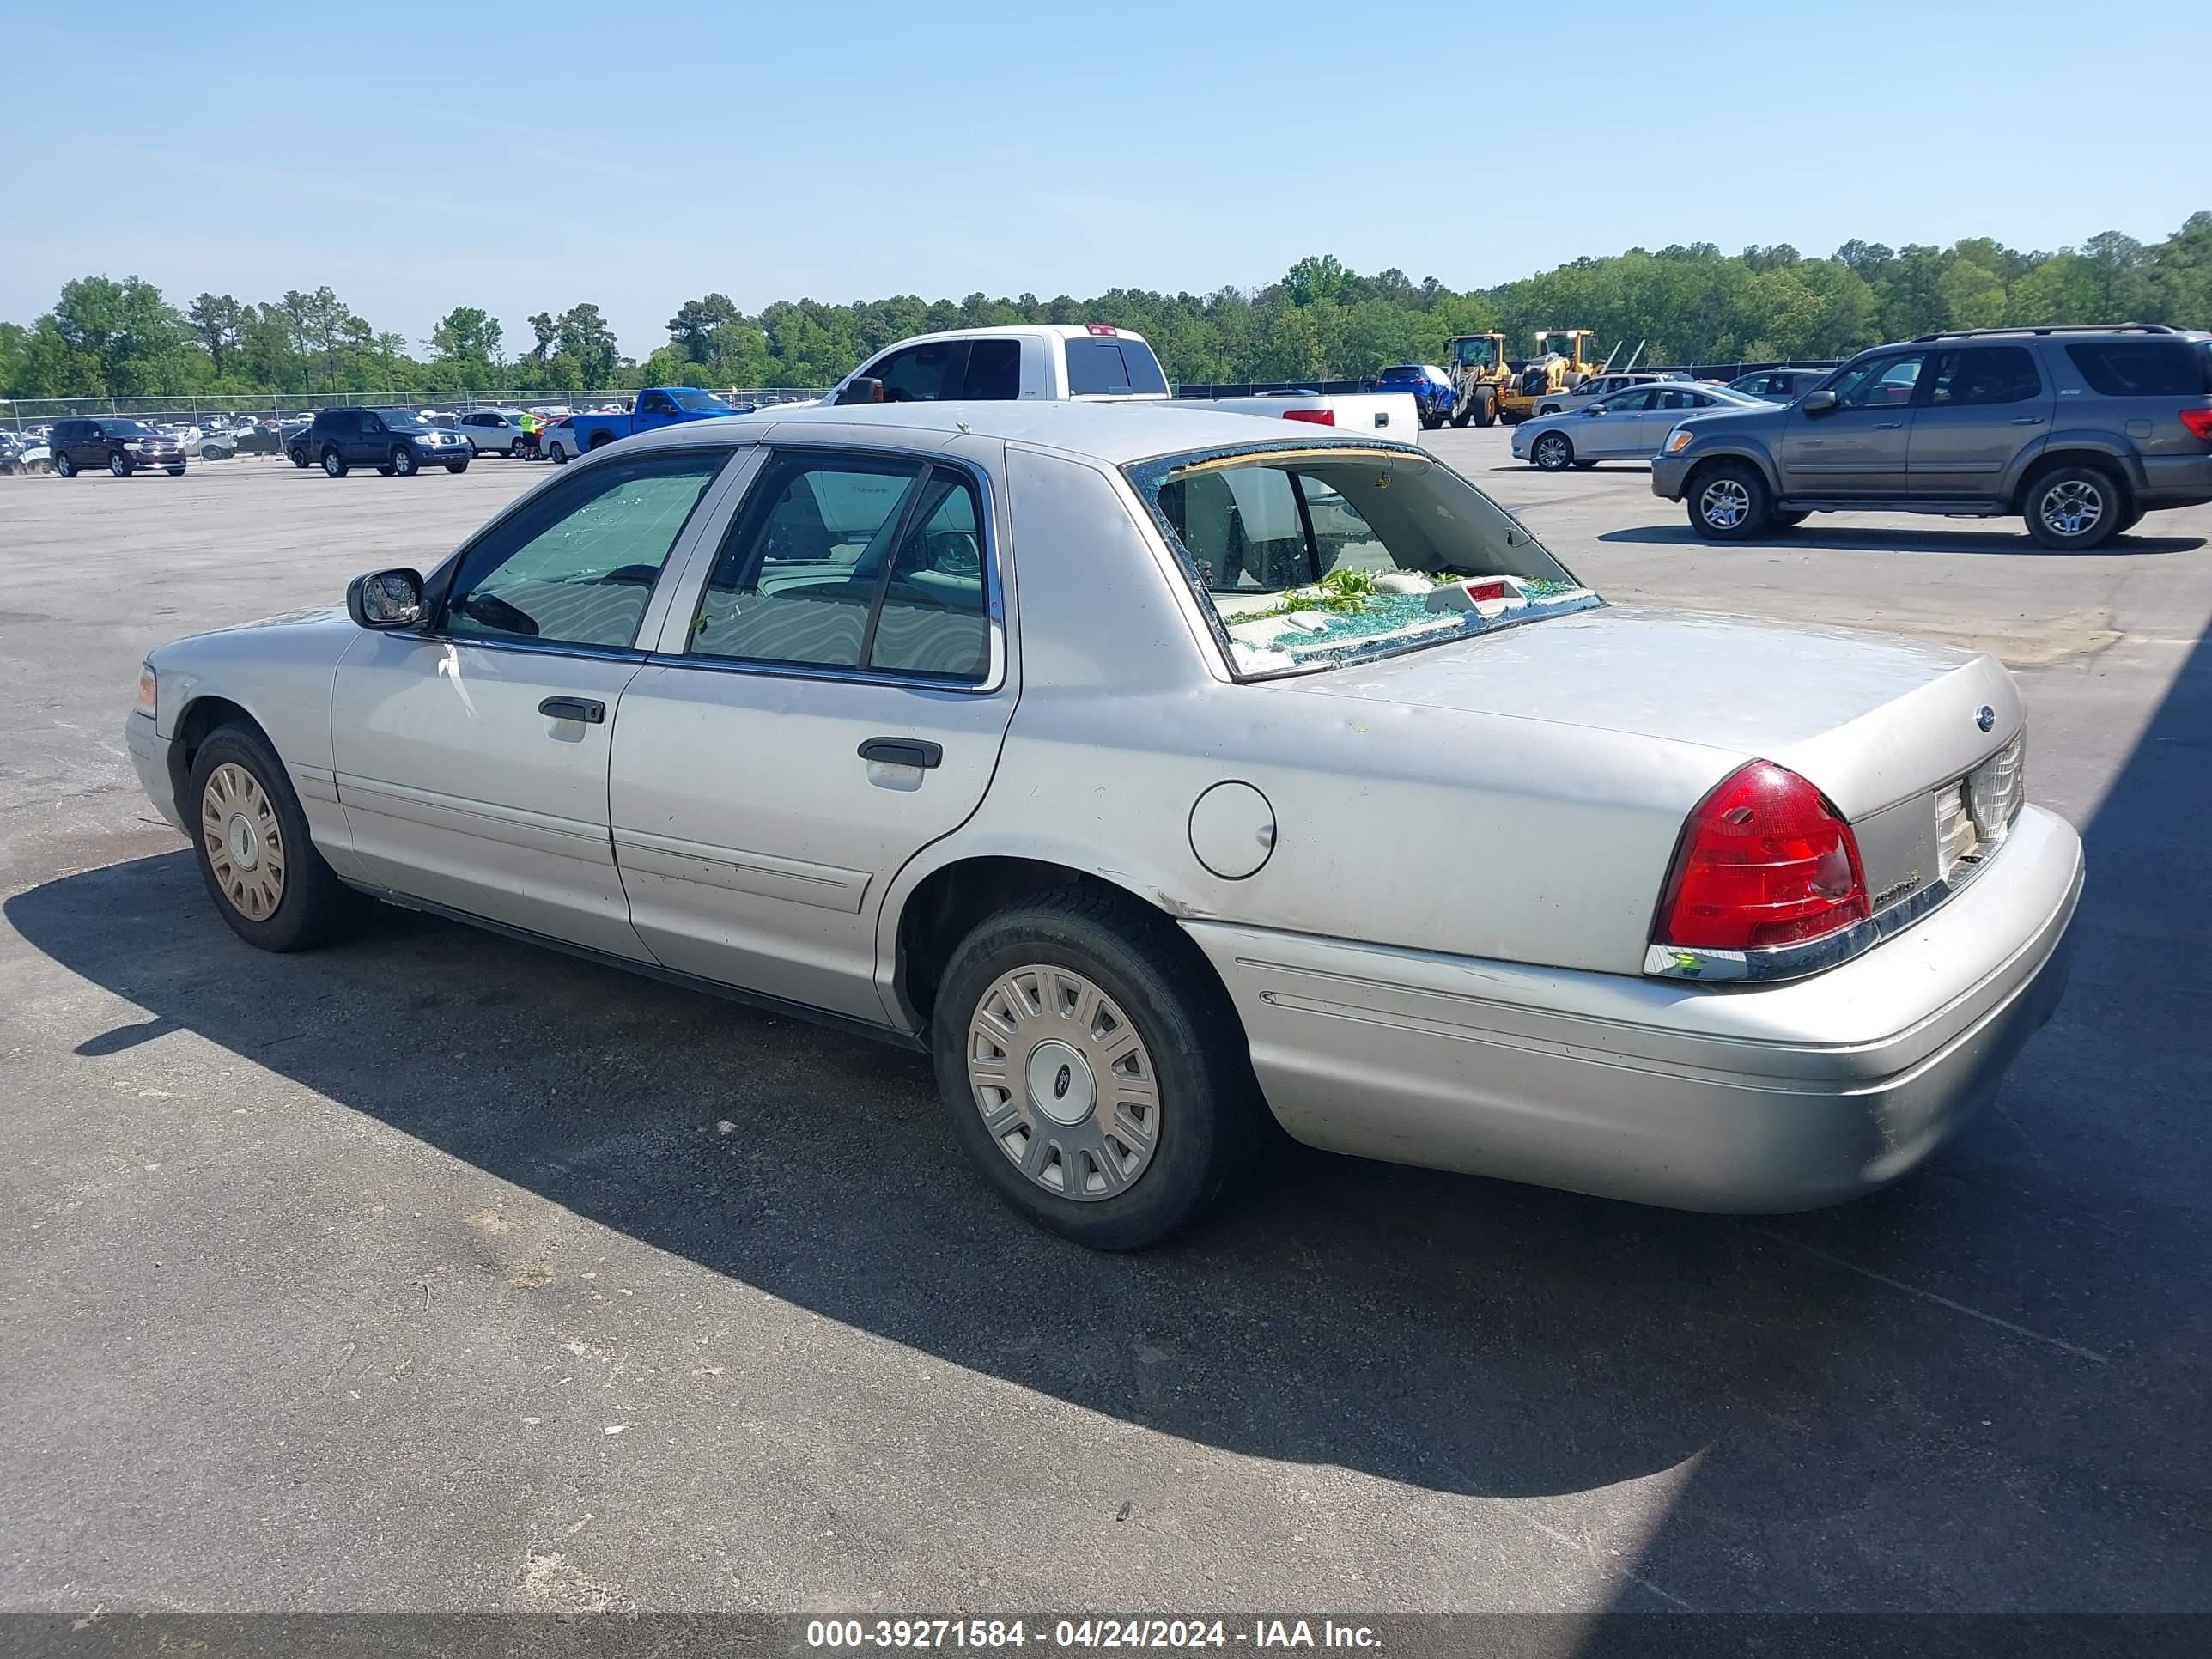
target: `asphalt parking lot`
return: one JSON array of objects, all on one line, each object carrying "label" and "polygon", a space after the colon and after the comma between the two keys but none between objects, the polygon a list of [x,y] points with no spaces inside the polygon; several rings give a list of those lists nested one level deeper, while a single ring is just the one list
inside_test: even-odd
[{"label": "asphalt parking lot", "polygon": [[325,478],[272,460],[196,465],[185,478],[0,478],[0,682],[15,728],[0,763],[0,1043],[8,1126],[0,1212],[0,1607],[16,1609],[1385,1610],[2211,1610],[2212,1186],[2212,884],[2205,860],[2212,738],[2212,508],[2159,515],[2094,556],[2045,554],[2007,522],[1824,517],[1765,545],[1710,548],[1627,466],[1551,477],[1510,463],[1503,429],[1429,439],[1607,595],[1908,631],[1983,646],[2016,667],[2031,714],[2030,792],[2083,829],[2090,865],[2071,993],[1987,1115],[1902,1186],[1838,1210],[1785,1218],[1707,1218],[1293,1151],[1220,1222],[1144,1257],[1097,1257],[1023,1226],[959,1163],[921,1059],[397,912],[340,949],[273,959],[234,939],[132,779],[119,735],[142,652],[173,635],[334,599],[361,569],[434,559],[544,468],[488,458],[460,477]]}]

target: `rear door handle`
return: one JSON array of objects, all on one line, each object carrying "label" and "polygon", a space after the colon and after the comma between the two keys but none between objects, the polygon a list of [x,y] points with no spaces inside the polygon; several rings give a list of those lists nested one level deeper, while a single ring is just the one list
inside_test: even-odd
[{"label": "rear door handle", "polygon": [[1903,422],[1875,422],[1872,429],[1880,430],[1900,429]]},{"label": "rear door handle", "polygon": [[2039,426],[2044,423],[2044,417],[2021,417],[2014,420],[2011,423],[2016,426]]},{"label": "rear door handle", "polygon": [[574,720],[589,724],[603,723],[605,717],[605,704],[602,702],[571,696],[551,696],[542,701],[538,706],[538,713],[551,719]]},{"label": "rear door handle", "polygon": [[909,738],[878,737],[860,743],[857,752],[863,760],[927,769],[937,768],[941,764],[943,751],[941,744],[932,741]]}]

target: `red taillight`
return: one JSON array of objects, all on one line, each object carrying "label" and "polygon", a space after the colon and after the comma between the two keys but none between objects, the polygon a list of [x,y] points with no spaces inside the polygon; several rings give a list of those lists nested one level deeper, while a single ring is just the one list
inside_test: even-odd
[{"label": "red taillight", "polygon": [[1086,331],[1092,336],[1114,336],[1117,331],[1115,326],[1097,324],[1086,325]]},{"label": "red taillight", "polygon": [[1824,936],[1867,917],[1870,912],[1856,842],[1850,827],[1807,780],[1771,762],[1758,761],[1731,774],[1691,813],[1660,909],[1656,943],[1680,947],[1746,950],[1802,942]]},{"label": "red taillight", "polygon": [[2194,436],[2201,440],[2212,440],[2212,408],[2191,408],[2181,410],[2179,417],[2185,428]]},{"label": "red taillight", "polygon": [[1289,410],[1285,411],[1282,418],[1310,422],[1319,425],[1333,427],[1335,423],[1334,411],[1330,408],[1303,410]]}]

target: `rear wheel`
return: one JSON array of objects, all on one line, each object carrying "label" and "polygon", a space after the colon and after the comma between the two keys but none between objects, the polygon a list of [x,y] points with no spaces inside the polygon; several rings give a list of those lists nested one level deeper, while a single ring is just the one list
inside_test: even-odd
[{"label": "rear wheel", "polygon": [[2126,533],[2140,523],[2144,515],[2144,508],[2130,506],[2120,516],[2114,531],[2115,535]]},{"label": "rear wheel", "polygon": [[550,446],[547,452],[550,459],[556,465],[565,465],[569,459],[563,444],[561,441],[556,440]]},{"label": "rear wheel", "polygon": [[295,467],[304,470],[310,465],[310,458],[306,449],[302,447],[295,447],[287,451],[288,458]]},{"label": "rear wheel", "polygon": [[339,936],[356,922],[366,902],[339,881],[312,843],[305,818],[280,761],[258,731],[241,724],[220,727],[195,753],[186,805],[203,879],[224,920],[239,936],[260,949],[282,952],[309,948]]},{"label": "rear wheel", "polygon": [[1771,520],[1771,497],[1764,479],[1754,469],[1742,463],[1724,463],[1698,475],[1692,482],[1686,499],[1690,523],[1700,536],[1715,540],[1744,540],[1766,532]]},{"label": "rear wheel", "polygon": [[1809,512],[1802,510],[1783,511],[1778,510],[1771,514],[1772,523],[1779,528],[1794,528],[1802,524],[1810,516]]},{"label": "rear wheel", "polygon": [[2118,483],[2103,469],[2087,465],[2067,465],[2054,468],[2038,477],[2027,491],[2026,513],[2028,532],[2039,544],[2056,550],[2083,550],[2098,546],[2118,532],[2127,507]]},{"label": "rear wheel", "polygon": [[957,949],[939,987],[932,1027],[939,1085],[957,1140],[1000,1198],[1035,1224],[1091,1249],[1141,1249],[1189,1223],[1220,1199],[1250,1167],[1269,1139],[1268,1120],[1233,1008],[1190,944],[1156,915],[1121,896],[1073,889],[986,918]]},{"label": "rear wheel", "polygon": [[1574,463],[1573,446],[1565,434],[1554,431],[1544,433],[1536,438],[1530,450],[1531,460],[1539,469],[1549,471],[1565,471]]},{"label": "rear wheel", "polygon": [[333,478],[343,477],[348,470],[348,465],[339,450],[334,446],[328,446],[324,449],[321,458],[321,465],[326,475]]},{"label": "rear wheel", "polygon": [[1476,427],[1486,428],[1493,425],[1498,418],[1494,389],[1487,386],[1481,386],[1475,388],[1470,398],[1468,414]]},{"label": "rear wheel", "polygon": [[446,468],[451,474],[458,475],[465,471],[470,465],[468,458],[445,463]]},{"label": "rear wheel", "polygon": [[164,470],[170,477],[178,477],[184,476],[186,469],[184,463],[167,466]]}]

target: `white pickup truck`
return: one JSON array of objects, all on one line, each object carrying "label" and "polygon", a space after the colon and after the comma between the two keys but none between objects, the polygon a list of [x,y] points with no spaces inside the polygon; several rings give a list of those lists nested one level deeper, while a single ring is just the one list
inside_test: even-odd
[{"label": "white pickup truck", "polygon": [[907,338],[885,348],[854,369],[823,401],[832,404],[876,400],[875,388],[857,384],[866,380],[880,386],[882,401],[1053,399],[1101,402],[1141,401],[1291,420],[1415,441],[1421,428],[1415,401],[1409,393],[1352,394],[1281,393],[1231,398],[1173,398],[1159,363],[1142,335],[1105,325],[1031,325],[951,331]]}]

